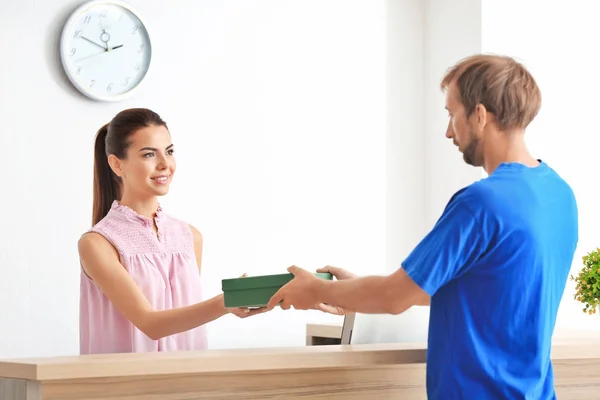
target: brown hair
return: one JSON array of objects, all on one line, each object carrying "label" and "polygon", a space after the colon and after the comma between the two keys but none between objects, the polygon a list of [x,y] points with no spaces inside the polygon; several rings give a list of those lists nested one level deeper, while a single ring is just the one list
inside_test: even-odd
[{"label": "brown hair", "polygon": [[112,170],[108,162],[108,157],[111,153],[120,159],[125,159],[130,144],[129,137],[140,129],[151,126],[167,126],[158,114],[150,110],[141,108],[122,110],[111,121],[100,128],[96,134],[94,152],[93,214],[92,225],[97,224],[109,211],[113,201],[120,200],[121,180]]},{"label": "brown hair", "polygon": [[477,104],[482,104],[490,113],[494,114],[501,130],[525,129],[537,115],[541,107],[541,93],[534,78],[524,66],[511,57],[479,54],[463,59],[448,70],[441,83],[442,91],[455,82],[462,103],[466,109],[467,117],[471,115]]}]

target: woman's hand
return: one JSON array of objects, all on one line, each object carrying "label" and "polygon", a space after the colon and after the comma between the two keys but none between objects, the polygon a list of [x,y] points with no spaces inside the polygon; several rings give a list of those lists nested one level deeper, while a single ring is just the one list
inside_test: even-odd
[{"label": "woman's hand", "polygon": [[[245,318],[259,314],[269,311],[267,307],[252,308],[244,307],[239,307],[237,308],[226,308],[227,313],[231,313],[240,318]],[[242,278],[247,277],[246,273],[239,277]]]},{"label": "woman's hand", "polygon": [[227,309],[228,312],[240,318],[245,318],[259,314],[269,311],[267,307],[261,307],[259,308],[231,308]]}]

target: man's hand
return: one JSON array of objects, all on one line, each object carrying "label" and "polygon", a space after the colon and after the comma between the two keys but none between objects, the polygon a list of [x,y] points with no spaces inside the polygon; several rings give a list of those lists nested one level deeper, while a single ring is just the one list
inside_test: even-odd
[{"label": "man's hand", "polygon": [[314,309],[331,314],[336,315],[344,315],[348,314],[348,311],[340,307],[328,305],[329,304],[319,303],[314,308]]},{"label": "man's hand", "polygon": [[[342,280],[358,278],[356,277],[358,276],[344,269],[338,267],[330,266],[326,266],[317,270],[318,273],[330,273],[338,280]],[[328,313],[335,315],[345,315],[349,312],[343,308],[326,304],[320,303],[316,305],[315,309]]]},{"label": "man's hand", "polygon": [[326,266],[317,270],[318,273],[330,273],[338,280],[352,279],[357,277],[358,276],[344,269],[332,266]]},{"label": "man's hand", "polygon": [[268,309],[272,309],[279,304],[282,309],[286,310],[293,306],[296,309],[306,310],[311,309],[315,309],[319,302],[317,297],[319,286],[327,282],[317,277],[314,274],[296,266],[290,266],[287,271],[295,275],[293,279],[277,291],[271,298],[268,304]]}]

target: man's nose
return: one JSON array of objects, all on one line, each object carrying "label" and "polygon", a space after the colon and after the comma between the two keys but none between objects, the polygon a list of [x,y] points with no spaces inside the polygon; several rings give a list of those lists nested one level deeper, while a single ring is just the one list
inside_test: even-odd
[{"label": "man's nose", "polygon": [[454,134],[450,121],[447,126],[446,134],[445,136],[449,139],[453,138]]}]

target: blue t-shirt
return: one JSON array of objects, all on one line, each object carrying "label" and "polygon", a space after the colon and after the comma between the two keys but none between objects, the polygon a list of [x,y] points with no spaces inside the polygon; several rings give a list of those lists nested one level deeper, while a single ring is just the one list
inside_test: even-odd
[{"label": "blue t-shirt", "polygon": [[431,297],[427,360],[427,391],[429,400],[555,399],[553,370],[551,362],[551,341],[558,309],[567,281],[578,239],[578,212],[572,188],[552,169],[543,162],[533,169],[518,163],[503,163],[489,176],[462,189],[453,196],[433,229],[401,264],[407,274]]}]

